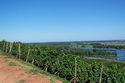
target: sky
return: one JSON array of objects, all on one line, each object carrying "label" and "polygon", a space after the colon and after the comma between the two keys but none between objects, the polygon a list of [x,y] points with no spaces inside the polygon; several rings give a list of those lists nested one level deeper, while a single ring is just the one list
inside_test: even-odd
[{"label": "sky", "polygon": [[67,41],[81,41],[102,40],[120,40],[125,39],[125,0],[0,0],[0,40],[14,41],[31,42],[48,42]]}]

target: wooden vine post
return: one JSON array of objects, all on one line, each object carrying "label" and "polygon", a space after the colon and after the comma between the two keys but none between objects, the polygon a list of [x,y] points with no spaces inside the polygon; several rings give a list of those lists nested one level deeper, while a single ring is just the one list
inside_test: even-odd
[{"label": "wooden vine post", "polygon": [[6,42],[6,49],[5,51],[7,54],[8,50],[8,42]]},{"label": "wooden vine post", "polygon": [[30,54],[30,49],[29,47],[28,52],[26,58],[26,62],[28,62],[28,58]]},{"label": "wooden vine post", "polygon": [[102,76],[103,70],[103,66],[102,64],[100,75],[99,83],[103,82],[102,81]]},{"label": "wooden vine post", "polygon": [[18,50],[19,54],[18,52],[19,56],[19,60],[21,56],[20,46],[20,44],[19,42]]},{"label": "wooden vine post", "polygon": [[48,60],[45,65],[44,69],[47,73],[48,69],[48,64],[47,66]]},{"label": "wooden vine post", "polygon": [[71,82],[76,83],[80,80],[77,78],[77,56],[75,59],[75,69],[74,74],[74,78],[71,79]]},{"label": "wooden vine post", "polygon": [[14,44],[10,42],[10,46],[9,53],[11,53],[13,45]]},{"label": "wooden vine post", "polygon": [[[34,58],[35,58],[33,54],[32,62],[30,63],[34,64],[35,60]],[[33,49],[33,50],[33,51],[35,55],[37,50],[35,49]]]},{"label": "wooden vine post", "polygon": [[[57,58],[57,62],[58,68],[60,66],[59,59],[60,58]],[[54,75],[58,75],[59,77],[59,72],[58,71],[54,73],[56,74]]]},{"label": "wooden vine post", "polygon": [[5,49],[5,43],[3,43],[3,52]]},{"label": "wooden vine post", "polygon": [[77,75],[77,59],[75,57],[75,79]]}]

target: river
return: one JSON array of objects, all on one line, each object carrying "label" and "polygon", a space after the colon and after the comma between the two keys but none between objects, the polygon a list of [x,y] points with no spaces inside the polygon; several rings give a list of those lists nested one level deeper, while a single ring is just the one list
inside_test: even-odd
[{"label": "river", "polygon": [[116,52],[118,56],[112,56],[112,58],[117,60],[124,61],[125,61],[125,49],[121,49],[109,48],[99,48],[87,47],[77,47],[80,48],[88,50],[96,49],[105,50],[111,52]]}]

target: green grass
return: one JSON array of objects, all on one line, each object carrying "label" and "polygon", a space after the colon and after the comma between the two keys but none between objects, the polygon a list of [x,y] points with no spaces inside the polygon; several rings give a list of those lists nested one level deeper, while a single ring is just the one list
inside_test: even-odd
[{"label": "green grass", "polygon": [[4,62],[10,63],[7,65],[12,66],[17,66],[17,64],[16,63],[9,60],[5,60]]},{"label": "green grass", "polygon": [[25,80],[23,78],[22,80],[20,80],[16,83],[25,83]]},{"label": "green grass", "polygon": [[16,66],[18,65],[14,62],[11,62],[7,65],[12,66]]},{"label": "green grass", "polygon": [[41,70],[39,71],[38,69],[34,68],[33,69],[29,69],[29,70],[25,72],[27,73],[31,73],[36,74],[41,72]]},{"label": "green grass", "polygon": [[56,83],[55,80],[51,79],[50,83]]}]

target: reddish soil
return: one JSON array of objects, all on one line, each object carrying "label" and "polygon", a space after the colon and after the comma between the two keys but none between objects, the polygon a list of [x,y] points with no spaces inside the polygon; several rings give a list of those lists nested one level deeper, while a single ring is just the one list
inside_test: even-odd
[{"label": "reddish soil", "polygon": [[[23,64],[20,62],[14,59],[6,58],[4,58],[5,56],[0,55],[0,83],[50,83],[52,80],[52,78],[41,74],[35,74],[35,75],[30,73],[26,73],[26,72],[28,69],[23,68],[25,66],[26,68],[27,66],[30,70],[32,68],[28,66]],[[18,64],[17,66],[11,66],[8,64],[10,63],[5,61],[10,61],[15,63]],[[63,83],[61,81],[57,80],[54,82],[59,83]],[[20,67],[19,65],[20,65],[21,65]],[[23,66],[23,67],[22,67],[21,66]]]}]

